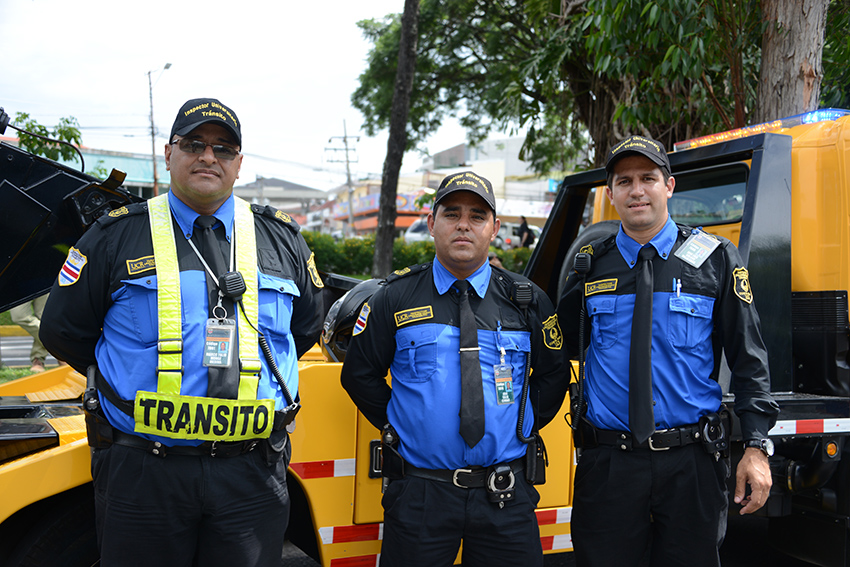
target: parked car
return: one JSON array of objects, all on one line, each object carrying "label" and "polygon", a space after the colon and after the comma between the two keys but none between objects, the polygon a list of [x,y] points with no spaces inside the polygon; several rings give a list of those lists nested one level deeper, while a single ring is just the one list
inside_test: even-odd
[{"label": "parked car", "polygon": [[[520,243],[520,223],[502,222],[498,233],[492,245],[499,249],[506,250],[519,247]],[[541,230],[539,227],[529,224],[529,228],[532,232],[535,238],[530,248],[533,249],[540,238]]]},{"label": "parked car", "polygon": [[433,240],[433,237],[430,235],[427,224],[427,219],[423,217],[418,219],[404,232],[402,237],[405,243],[408,243],[422,241]]}]

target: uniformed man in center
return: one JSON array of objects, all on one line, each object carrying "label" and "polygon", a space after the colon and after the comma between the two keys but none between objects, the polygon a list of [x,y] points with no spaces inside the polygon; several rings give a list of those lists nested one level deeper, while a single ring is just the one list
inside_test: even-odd
[{"label": "uniformed man in center", "polygon": [[[354,329],[341,376],[343,386],[369,422],[383,431],[383,475],[389,482],[383,497],[384,517],[381,566],[430,567],[453,564],[462,541],[464,566],[542,565],[542,550],[535,510],[539,496],[531,481],[535,481],[536,432],[554,417],[567,391],[562,369],[561,336],[554,307],[542,290],[520,275],[490,265],[487,250],[499,229],[492,183],[470,171],[447,176],[440,185],[427,221],[437,251],[434,262],[396,271],[364,305]],[[387,382],[387,370],[392,371],[392,389]]]}]

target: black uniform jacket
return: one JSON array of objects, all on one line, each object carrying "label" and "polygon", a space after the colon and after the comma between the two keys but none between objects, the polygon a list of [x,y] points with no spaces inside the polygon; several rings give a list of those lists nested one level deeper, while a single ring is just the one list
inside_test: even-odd
[{"label": "black uniform jacket", "polygon": [[[678,233],[668,261],[655,258],[655,294],[671,292],[671,281],[681,281],[681,292],[715,298],[713,311],[710,315],[713,325],[710,339],[714,357],[714,367],[709,369],[711,379],[718,381],[723,350],[731,373],[730,391],[735,394],[735,412],[740,418],[744,439],[763,438],[776,421],[779,407],[771,396],[767,354],[761,335],[759,319],[749,286],[738,249],[726,238],[715,237],[721,242],[698,269],[673,255],[691,234],[693,228],[677,224]],[[587,283],[619,280],[616,294],[635,294],[635,270],[630,270],[617,248],[615,233],[584,248],[592,251],[591,268],[585,279]],[[584,296],[580,277],[574,272],[568,277],[558,308],[559,317],[564,332],[567,357],[577,358],[579,350],[579,314]],[[587,316],[584,333],[586,349],[590,337],[592,316]],[[626,353],[625,367],[627,374],[628,362]],[[628,375],[622,379],[628,384]]]},{"label": "black uniform jacket", "polygon": [[[459,327],[457,294],[450,290],[441,296],[435,288],[432,263],[407,268],[389,276],[385,287],[377,292],[369,303],[372,307],[366,330],[353,338],[342,373],[342,384],[366,418],[379,429],[388,422],[387,407],[391,397],[391,390],[385,378],[397,352],[397,334],[418,325]],[[476,315],[480,338],[482,370],[486,377],[488,364],[486,358],[492,349],[484,345],[494,335],[499,321],[504,331],[530,331],[530,358],[533,371],[529,383],[529,396],[536,414],[536,426],[540,428],[554,418],[564,398],[568,383],[563,370],[562,338],[554,316],[554,307],[542,290],[525,277],[493,266],[488,289],[483,300],[470,290],[470,304]],[[452,399],[422,401],[434,407],[433,419],[439,420],[441,412],[454,411],[453,419],[457,419],[457,404],[454,410],[445,409],[459,403],[459,368],[446,368],[444,357],[437,352],[435,373],[451,377],[457,383],[457,393],[451,395]],[[526,315],[513,299],[513,282],[523,282],[531,285],[533,291]],[[419,306],[430,306],[433,310],[432,316],[408,323],[401,314]],[[493,367],[489,365],[489,376],[493,375]],[[549,323],[544,330],[544,321]]]}]

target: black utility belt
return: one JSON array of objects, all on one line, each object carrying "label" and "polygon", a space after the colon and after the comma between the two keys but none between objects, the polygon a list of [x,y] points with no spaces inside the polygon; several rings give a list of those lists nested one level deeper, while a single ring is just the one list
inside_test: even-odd
[{"label": "black utility belt", "polygon": [[440,482],[450,483],[461,488],[481,488],[488,487],[488,483],[493,482],[495,487],[502,483],[498,475],[520,475],[525,469],[524,459],[520,458],[501,465],[494,465],[489,467],[473,466],[457,469],[426,469],[413,466],[408,461],[404,465],[404,475],[417,477]]},{"label": "black utility belt", "polygon": [[157,456],[164,457],[168,455],[201,456],[207,456],[219,458],[235,457],[252,451],[263,439],[256,439],[232,442],[216,441],[208,441],[196,446],[167,446],[158,441],[154,441],[121,431],[113,427],[111,443],[143,450]]},{"label": "black utility belt", "polygon": [[699,424],[693,424],[684,426],[656,431],[648,440],[638,444],[634,442],[631,433],[623,431],[596,429],[596,438],[599,445],[615,446],[625,451],[629,451],[637,449],[649,449],[655,451],[661,451],[676,447],[686,446],[700,441]]},{"label": "black utility belt", "polygon": [[702,417],[698,423],[655,431],[646,442],[635,443],[631,433],[626,431],[598,429],[585,418],[580,420],[580,447],[585,449],[597,446],[612,446],[624,451],[647,449],[653,451],[664,451],[697,443],[701,443],[706,451],[711,454],[718,453],[725,457],[728,453],[728,438],[731,422],[728,412],[724,410],[720,413],[713,413]]}]

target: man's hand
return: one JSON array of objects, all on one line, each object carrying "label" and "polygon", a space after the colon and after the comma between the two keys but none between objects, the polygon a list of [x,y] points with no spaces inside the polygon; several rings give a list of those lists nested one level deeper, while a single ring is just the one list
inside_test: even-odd
[{"label": "man's hand", "polygon": [[[737,467],[736,480],[736,488],[734,498],[735,503],[743,505],[740,514],[749,514],[755,512],[763,506],[768,498],[772,480],[767,456],[760,449],[753,447],[747,447]],[[745,497],[745,490],[748,483],[752,489],[750,495]]]}]

